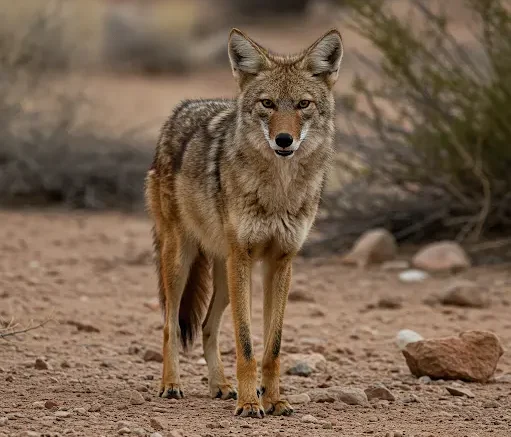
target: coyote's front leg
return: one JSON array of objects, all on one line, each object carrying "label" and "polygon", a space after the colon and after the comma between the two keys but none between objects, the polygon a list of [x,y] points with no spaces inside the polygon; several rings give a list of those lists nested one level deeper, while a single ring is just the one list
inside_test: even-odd
[{"label": "coyote's front leg", "polygon": [[280,372],[280,352],[284,315],[291,278],[293,255],[285,254],[276,259],[272,258],[265,259],[264,266],[264,353],[262,367],[262,403],[266,413],[276,415],[289,415],[294,411],[288,402],[280,398],[279,382]]},{"label": "coyote's front leg", "polygon": [[248,249],[236,248],[231,249],[227,261],[228,283],[233,319],[236,344],[238,393],[238,400],[235,412],[236,415],[263,418],[264,412],[257,394],[257,366],[253,351],[250,323],[251,318],[250,309],[250,292],[252,261]]}]

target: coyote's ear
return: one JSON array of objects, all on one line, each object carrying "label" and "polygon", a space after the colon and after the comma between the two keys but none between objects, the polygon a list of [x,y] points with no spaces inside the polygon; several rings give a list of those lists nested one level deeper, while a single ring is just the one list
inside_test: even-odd
[{"label": "coyote's ear", "polygon": [[331,87],[336,81],[338,76],[339,70],[343,56],[343,44],[340,32],[333,28],[325,34],[314,43],[305,53],[303,61],[303,67],[309,70],[315,76],[323,76]]},{"label": "coyote's ear", "polygon": [[229,38],[228,49],[229,58],[234,76],[241,85],[244,79],[251,75],[256,75],[262,70],[269,66],[269,62],[264,49],[239,30],[235,28],[231,31]]}]

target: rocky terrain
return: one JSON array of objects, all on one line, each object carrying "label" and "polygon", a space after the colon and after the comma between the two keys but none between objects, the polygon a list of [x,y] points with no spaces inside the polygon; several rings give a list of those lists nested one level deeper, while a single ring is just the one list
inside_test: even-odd
[{"label": "rocky terrain", "polygon": [[[150,224],[147,218],[114,214],[75,214],[56,212],[1,212],[0,217],[0,315],[4,328],[11,322],[23,329],[52,318],[47,324],[28,333],[0,339],[0,436],[111,436],[118,435],[207,437],[232,435],[257,436],[356,436],[457,437],[508,436],[511,425],[511,358],[507,351],[500,357],[499,348],[508,349],[511,342],[511,275],[509,265],[473,266],[450,272],[426,272],[410,264],[419,248],[398,248],[393,261],[359,267],[342,263],[341,256],[314,260],[298,259],[286,316],[283,342],[282,391],[294,404],[295,414],[288,418],[242,419],[233,416],[234,402],[209,399],[206,377],[207,373],[200,343],[180,359],[186,398],[180,402],[156,397],[161,368],[161,315],[156,302],[156,281],[151,261]],[[491,335],[473,347],[482,347],[487,353],[466,358],[444,362],[443,367],[462,365],[476,371],[496,365],[496,372],[484,382],[469,382],[413,376],[398,345],[413,354],[425,348],[417,346],[438,338],[453,336],[472,329],[496,333],[500,346]],[[231,320],[227,313],[222,327],[221,348],[227,373],[233,377],[235,359]],[[254,329],[256,353],[262,354],[262,294],[256,274],[254,304]],[[409,344],[411,334],[427,341]]]}]

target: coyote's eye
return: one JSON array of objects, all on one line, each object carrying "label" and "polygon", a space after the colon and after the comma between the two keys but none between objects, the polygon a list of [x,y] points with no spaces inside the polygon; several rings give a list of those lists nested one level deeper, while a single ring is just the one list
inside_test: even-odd
[{"label": "coyote's eye", "polygon": [[301,100],[298,105],[298,106],[300,109],[304,109],[308,107],[310,105],[310,101],[308,100]]},{"label": "coyote's eye", "polygon": [[266,108],[274,108],[275,106],[272,100],[268,99],[262,99],[261,102],[262,106]]}]

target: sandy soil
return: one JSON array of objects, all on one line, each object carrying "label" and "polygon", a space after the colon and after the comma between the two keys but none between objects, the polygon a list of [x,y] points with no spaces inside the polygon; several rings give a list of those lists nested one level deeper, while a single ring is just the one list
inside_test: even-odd
[{"label": "sandy soil", "polygon": [[[376,267],[363,271],[340,266],[338,259],[296,261],[293,291],[301,291],[311,302],[291,300],[287,310],[284,335],[282,389],[285,394],[309,393],[319,387],[339,386],[361,388],[380,382],[386,384],[397,398],[395,402],[373,402],[370,407],[350,406],[340,402],[295,405],[295,414],[289,418],[241,419],[233,417],[234,401],[210,400],[200,342],[188,355],[180,357],[186,397],[183,401],[170,401],[156,396],[161,364],[142,360],[146,349],[160,350],[162,316],[154,305],[156,283],[150,258],[150,223],[146,218],[111,214],[73,214],[57,212],[1,212],[0,219],[0,314],[5,321],[12,318],[23,326],[52,316],[54,320],[38,330],[0,343],[0,436],[36,435],[27,430],[48,435],[106,436],[117,435],[120,428],[128,427],[134,436],[156,431],[150,421],[155,418],[163,424],[162,436],[203,436],[243,435],[266,436],[330,435],[349,436],[510,436],[511,383],[467,384],[476,398],[454,398],[446,392],[446,383],[420,384],[411,376],[393,340],[399,328],[412,328],[426,337],[450,335],[474,328],[492,330],[499,335],[506,349],[511,345],[510,295],[511,277],[509,266],[478,267],[459,275],[491,287],[493,306],[485,310],[431,307],[421,302],[432,293],[445,287],[452,278],[438,276],[416,285],[401,284],[394,273]],[[307,377],[285,375],[287,363],[292,353],[320,353],[327,359],[327,366]],[[235,359],[231,319],[228,313],[222,327],[221,345],[227,373],[233,376]],[[261,357],[262,295],[256,278],[254,305],[254,328],[256,351]],[[369,309],[382,297],[402,297],[404,305],[398,309]],[[140,405],[130,405],[126,389],[138,390],[146,400]],[[511,371],[511,356],[505,353],[499,364],[497,375]],[[34,367],[37,357],[42,357],[51,368],[40,370]],[[320,423],[303,423],[302,416],[312,414]],[[46,400],[56,403],[52,409],[44,408]]]}]

